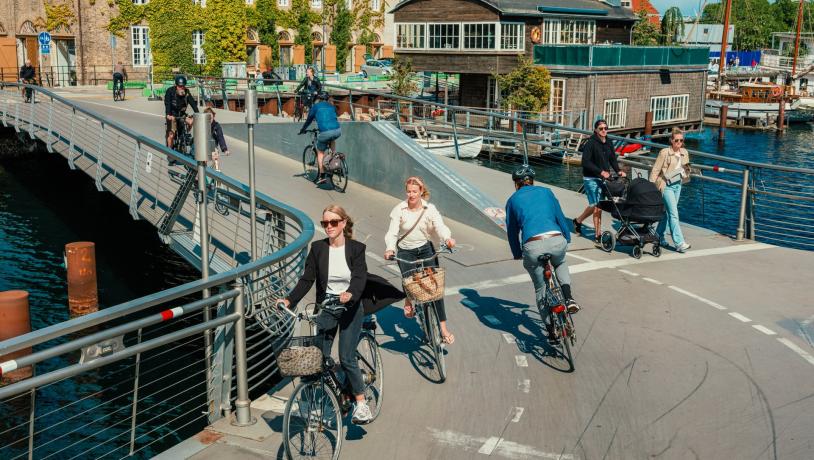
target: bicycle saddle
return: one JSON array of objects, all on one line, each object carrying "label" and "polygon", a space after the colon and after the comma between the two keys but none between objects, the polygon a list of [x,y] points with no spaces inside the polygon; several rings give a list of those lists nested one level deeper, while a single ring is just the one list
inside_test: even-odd
[{"label": "bicycle saddle", "polygon": [[552,254],[548,253],[544,253],[538,257],[538,261],[543,264],[548,262],[552,257]]}]

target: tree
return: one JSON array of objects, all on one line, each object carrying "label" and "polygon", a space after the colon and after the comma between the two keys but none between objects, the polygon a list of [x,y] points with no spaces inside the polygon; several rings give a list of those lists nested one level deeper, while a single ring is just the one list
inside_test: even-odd
[{"label": "tree", "polygon": [[674,6],[665,11],[664,15],[661,21],[661,32],[663,44],[670,45],[679,40],[681,35],[684,33],[684,25],[682,13],[679,8]]},{"label": "tree", "polygon": [[654,46],[658,45],[660,33],[657,27],[649,21],[646,10],[643,9],[636,13],[638,20],[633,29],[633,45],[640,46]]},{"label": "tree", "polygon": [[334,17],[332,30],[330,36],[330,43],[336,46],[336,64],[338,72],[344,70],[346,61],[349,54],[349,47],[352,41],[352,37],[353,17],[351,13],[348,9],[345,1],[338,1],[336,8],[336,13]]},{"label": "tree", "polygon": [[291,8],[281,20],[281,25],[285,28],[291,28],[296,30],[296,35],[294,41],[295,44],[304,46],[306,63],[312,63],[313,59],[313,40],[311,28],[313,24],[320,23],[321,17],[316,13],[311,11],[309,0],[293,0],[291,4]]},{"label": "tree", "polygon": [[393,66],[393,74],[390,83],[390,87],[394,94],[401,96],[409,96],[416,92],[418,88],[417,84],[412,78],[414,74],[411,61],[409,60],[395,59]]},{"label": "tree", "polygon": [[280,58],[280,51],[278,35],[276,30],[279,17],[280,11],[277,7],[277,0],[257,0],[255,12],[253,19],[253,26],[257,28],[261,44],[271,47],[272,54],[271,59],[272,65],[278,63]]},{"label": "tree", "polygon": [[545,67],[533,65],[531,60],[522,56],[518,56],[518,66],[508,74],[495,76],[507,103],[514,109],[519,110],[539,112],[548,106],[550,90],[550,73]]},{"label": "tree", "polygon": [[218,13],[208,15],[208,26],[205,32],[204,47],[206,58],[206,70],[210,73],[219,73],[223,62],[243,62],[247,59],[245,40],[248,27],[244,0],[208,0],[207,9]]}]

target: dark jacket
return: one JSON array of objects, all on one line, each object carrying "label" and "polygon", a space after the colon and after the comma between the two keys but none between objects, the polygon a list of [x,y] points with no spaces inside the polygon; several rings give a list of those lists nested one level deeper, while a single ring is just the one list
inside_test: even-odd
[{"label": "dark jacket", "polygon": [[215,142],[222,152],[228,151],[228,148],[226,144],[222,128],[220,124],[216,120],[212,124],[212,137]]},{"label": "dark jacket", "polygon": [[281,77],[275,72],[271,70],[266,70],[268,71],[262,72],[263,84],[266,85],[280,85],[283,81]]},{"label": "dark jacket", "polygon": [[336,107],[326,101],[321,101],[312,107],[301,130],[301,133],[307,129],[314,120],[316,120],[319,131],[323,132],[340,129],[340,127],[336,113]]},{"label": "dark jacket", "polygon": [[[296,306],[316,281],[316,301],[321,302],[325,299],[328,277],[329,247],[328,238],[312,242],[306,261],[304,272],[299,281],[288,297],[292,307]],[[352,295],[350,303],[354,304],[360,301],[367,279],[367,270],[365,254],[366,248],[365,244],[351,239],[345,239],[345,253],[346,261],[351,272],[351,280],[348,290]]]},{"label": "dark jacket", "polygon": [[368,273],[366,285],[362,295],[362,304],[365,314],[372,314],[388,306],[405,298],[405,294],[399,289],[380,276]]},{"label": "dark jacket", "polygon": [[604,143],[599,139],[598,135],[594,134],[588,140],[584,148],[582,156],[582,162],[583,176],[587,178],[597,178],[601,177],[601,172],[606,171],[610,172],[611,168],[618,173],[620,169],[617,162],[617,156],[613,149],[613,142],[608,138]]},{"label": "dark jacket", "polygon": [[311,96],[315,95],[322,90],[322,86],[319,78],[315,76],[313,80],[311,80],[306,76],[298,86],[295,91],[295,93],[299,93],[301,89],[304,89],[304,92]]},{"label": "dark jacket", "polygon": [[196,101],[191,95],[188,88],[184,97],[180,98],[177,94],[176,87],[174,86],[167,89],[164,97],[165,115],[179,116],[180,112],[186,110],[187,105],[192,106],[193,112],[198,113],[199,111]]},{"label": "dark jacket", "polygon": [[35,70],[33,66],[27,66],[23,65],[20,69],[20,78],[23,80],[33,80],[35,77]]}]

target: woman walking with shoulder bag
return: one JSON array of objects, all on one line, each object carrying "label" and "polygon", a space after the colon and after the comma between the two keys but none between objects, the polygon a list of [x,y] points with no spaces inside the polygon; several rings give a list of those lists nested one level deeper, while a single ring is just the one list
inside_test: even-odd
[{"label": "woman walking with shoulder bag", "polygon": [[[385,236],[386,250],[383,258],[389,259],[394,255],[407,260],[417,260],[431,257],[436,253],[431,239],[434,234],[450,248],[455,247],[455,241],[451,236],[451,231],[444,223],[442,217],[436,207],[426,201],[429,197],[429,192],[423,180],[417,176],[412,176],[405,181],[406,199],[394,207],[390,214],[390,225]],[[442,339],[446,344],[452,344],[454,340],[454,335],[450,333],[447,327],[447,320],[443,298],[435,302],[440,323]],[[414,318],[415,312],[412,303],[409,298],[405,300],[404,313],[407,318]],[[399,267],[403,277],[413,269],[412,265],[399,261]],[[438,258],[430,266],[439,267]]]},{"label": "woman walking with shoulder bag", "polygon": [[690,182],[689,155],[684,146],[684,132],[678,128],[673,128],[670,140],[670,146],[661,150],[651,171],[650,181],[655,183],[662,193],[666,209],[665,217],[661,220],[657,228],[661,246],[665,246],[665,232],[668,225],[677,252],[684,253],[692,246],[685,241],[680,227],[678,207],[682,184]]}]

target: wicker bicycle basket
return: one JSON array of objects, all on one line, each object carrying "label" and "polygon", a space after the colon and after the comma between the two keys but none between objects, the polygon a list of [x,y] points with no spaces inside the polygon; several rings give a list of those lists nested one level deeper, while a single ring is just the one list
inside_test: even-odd
[{"label": "wicker bicycle basket", "polygon": [[405,294],[413,301],[419,303],[432,302],[440,299],[444,296],[445,276],[445,269],[438,267],[424,269],[416,272],[409,276],[403,278],[403,285]]},{"label": "wicker bicycle basket", "polygon": [[315,344],[316,336],[303,336],[301,337],[292,337],[287,347],[281,350],[277,359],[281,375],[287,377],[292,377],[307,376],[317,374],[323,370],[323,356],[322,352]]}]

